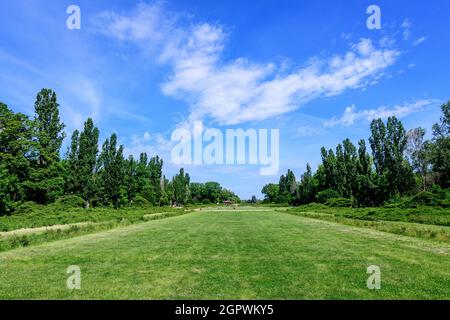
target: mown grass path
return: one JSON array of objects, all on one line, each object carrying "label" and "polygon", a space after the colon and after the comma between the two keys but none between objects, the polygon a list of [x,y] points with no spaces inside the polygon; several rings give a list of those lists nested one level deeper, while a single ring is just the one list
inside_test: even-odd
[{"label": "mown grass path", "polygon": [[[157,220],[108,231],[6,252],[0,254],[0,298],[7,299],[223,299],[410,299],[421,298],[450,299],[450,246],[427,241],[301,217],[273,211],[261,212],[230,211],[215,212],[204,211],[162,220]],[[79,265],[82,272],[81,290],[70,291],[66,287],[66,270],[69,265]],[[381,267],[382,290],[368,290],[366,286],[368,265],[377,265]]]}]

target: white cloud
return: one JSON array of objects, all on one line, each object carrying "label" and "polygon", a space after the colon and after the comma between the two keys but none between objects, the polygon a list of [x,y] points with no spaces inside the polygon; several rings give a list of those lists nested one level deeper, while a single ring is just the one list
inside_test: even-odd
[{"label": "white cloud", "polygon": [[350,33],[341,33],[341,38],[345,40],[350,40],[352,36],[352,34]]},{"label": "white cloud", "polygon": [[385,36],[379,40],[379,43],[380,47],[384,48],[385,47],[393,47],[395,45],[396,41],[395,39],[387,36]]},{"label": "white cloud", "polygon": [[428,99],[424,99],[420,100],[417,100],[411,103],[406,103],[402,105],[398,105],[390,107],[388,106],[381,106],[375,109],[369,109],[358,111],[357,112],[355,104],[346,108],[343,114],[340,118],[334,118],[326,122],[325,125],[327,127],[333,127],[337,125],[350,126],[360,121],[370,121],[378,118],[385,119],[394,116],[398,118],[402,118],[406,116],[423,110],[423,108],[432,104],[436,102],[436,100]]},{"label": "white cloud", "polygon": [[137,42],[146,41],[158,42],[165,38],[167,30],[170,29],[171,23],[165,14],[161,5],[141,3],[128,15],[122,15],[112,11],[105,11],[94,18],[94,29],[98,32],[110,37],[123,41],[133,41]]},{"label": "white cloud", "polygon": [[411,36],[411,31],[412,23],[407,19],[405,19],[402,24],[401,26],[403,30],[403,39],[405,40],[409,40]]},{"label": "white cloud", "polygon": [[174,143],[165,137],[163,133],[150,133],[146,131],[141,135],[132,135],[130,144],[126,145],[124,151],[125,155],[132,155],[136,158],[139,158],[140,153],[145,152],[147,153],[149,157],[158,155],[164,158],[169,157],[170,152],[174,144]]},{"label": "white cloud", "polygon": [[301,126],[297,128],[295,132],[295,137],[301,138],[315,136],[323,134],[325,131],[324,129],[320,127],[306,126]]},{"label": "white cloud", "polygon": [[161,87],[164,94],[185,101],[189,107],[188,122],[201,119],[209,119],[217,123],[230,125],[253,121],[265,120],[297,109],[303,104],[320,97],[337,95],[348,89],[363,88],[382,76],[383,70],[392,65],[401,52],[394,49],[376,48],[370,39],[361,39],[358,43],[352,44],[347,52],[324,59],[312,58],[306,63],[286,70],[286,66],[269,62],[265,64],[254,63],[245,58],[225,60],[223,54],[227,40],[227,34],[221,26],[204,23],[197,24],[182,28],[175,25],[174,20],[167,19],[168,14],[159,6],[141,4],[128,16],[107,12],[99,16],[96,21],[99,32],[121,41],[131,41],[152,48],[160,45],[159,61],[169,64],[173,69],[168,79]]},{"label": "white cloud", "polygon": [[164,93],[184,100],[190,104],[190,120],[207,117],[221,124],[236,124],[250,121],[263,120],[295,110],[301,105],[318,97],[338,95],[347,89],[353,89],[367,86],[372,78],[376,77],[383,70],[394,63],[400,53],[396,50],[376,49],[369,38],[352,45],[347,53],[333,56],[326,60],[312,59],[304,66],[295,68],[283,73],[279,71],[280,67],[274,63],[256,64],[242,58],[225,63],[221,57],[224,46],[224,33],[220,27],[204,24],[195,27],[185,45],[180,47],[173,59],[174,73],[162,87]]},{"label": "white cloud", "polygon": [[421,44],[422,43],[428,39],[425,37],[420,37],[420,38],[416,40],[413,42],[413,46],[417,46]]}]

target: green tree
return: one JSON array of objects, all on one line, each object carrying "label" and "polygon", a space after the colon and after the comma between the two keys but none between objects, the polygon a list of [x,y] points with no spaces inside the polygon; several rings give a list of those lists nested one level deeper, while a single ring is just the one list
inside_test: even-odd
[{"label": "green tree", "polygon": [[261,193],[265,195],[264,201],[269,203],[273,203],[275,202],[277,197],[279,194],[279,186],[280,185],[271,183],[272,184],[268,184],[263,187]]},{"label": "green tree", "polygon": [[110,138],[105,141],[102,148],[102,152],[99,158],[99,164],[100,184],[104,193],[103,204],[111,204],[116,208],[120,206],[123,194],[124,180],[124,169],[123,146],[117,147],[117,138],[116,134],[112,134]]},{"label": "green tree", "polygon": [[206,182],[205,184],[205,188],[206,198],[212,203],[218,203],[221,199],[221,194],[222,188],[220,184],[216,182]]},{"label": "green tree", "polygon": [[85,207],[89,208],[94,197],[95,197],[97,190],[95,171],[97,163],[99,130],[94,125],[93,120],[90,118],[85,122],[83,131],[80,133],[76,129],[72,135],[70,147],[66,157],[66,180],[65,184],[67,193],[79,195],[81,197],[85,200]]},{"label": "green tree", "polygon": [[92,200],[95,196],[97,187],[95,177],[95,173],[98,151],[99,130],[94,125],[93,121],[90,117],[84,124],[84,130],[80,133],[78,160],[79,164],[78,169],[79,183],[82,197],[86,202],[86,208],[89,208]]},{"label": "green tree", "polygon": [[370,177],[372,172],[372,167],[371,160],[370,156],[367,151],[366,144],[364,139],[361,139],[358,143],[358,162],[357,171],[358,175],[360,175]]},{"label": "green tree", "polygon": [[279,198],[278,196],[276,202],[281,203],[292,203],[295,199],[297,191],[297,185],[296,178],[293,172],[289,169],[287,172],[286,176],[282,175],[280,178],[279,183]]},{"label": "green tree", "polygon": [[220,200],[223,201],[232,201],[236,203],[238,203],[240,202],[240,198],[233,192],[230,190],[223,188],[221,189]]},{"label": "green tree", "polygon": [[162,186],[161,188],[162,180],[162,176],[163,160],[158,156],[151,158],[148,165],[149,177],[151,188],[151,197],[150,202],[154,205],[160,205],[162,196]]},{"label": "green tree", "polygon": [[358,169],[358,157],[357,153],[356,148],[353,144],[348,138],[343,141],[344,155],[343,153],[344,159],[345,178],[344,180],[346,184],[343,188],[344,192],[343,193],[344,197],[351,198],[354,194],[356,190],[357,186],[356,180]]},{"label": "green tree", "polygon": [[324,182],[325,184],[323,189],[332,189],[338,191],[339,186],[338,177],[337,159],[332,149],[328,151],[323,147],[321,149],[322,162]]},{"label": "green tree", "polygon": [[206,195],[206,191],[205,184],[201,183],[191,183],[190,185],[191,199],[194,204],[198,204],[202,203],[203,200],[207,198]]},{"label": "green tree", "polygon": [[130,204],[138,194],[138,186],[137,171],[138,163],[134,159],[134,158],[131,154],[126,161],[125,159],[123,163],[124,173],[124,187],[126,191],[126,202]]},{"label": "green tree", "polygon": [[36,147],[35,157],[31,164],[30,177],[26,184],[27,192],[29,199],[39,203],[48,203],[52,201],[58,196],[63,195],[64,185],[64,180],[62,176],[63,169],[60,160],[59,152],[65,135],[63,131],[65,125],[60,121],[59,112],[59,106],[55,92],[49,89],[42,89],[37,96],[35,104],[34,135],[34,139]]},{"label": "green tree", "polygon": [[420,127],[408,131],[407,135],[408,139],[407,152],[413,169],[420,175],[421,179],[421,186],[424,191],[427,189],[427,180],[429,169],[429,145],[424,139],[426,133],[425,129]]},{"label": "green tree", "polygon": [[5,104],[0,103],[0,215],[5,213],[10,212],[14,209],[14,203],[26,199],[26,194],[24,188],[24,183],[29,179],[30,161],[32,146],[31,138],[32,136],[32,124],[28,117],[20,113],[15,113],[8,108]]},{"label": "green tree", "polygon": [[437,176],[439,185],[445,188],[450,188],[450,101],[441,106],[442,114],[440,121],[433,126],[433,140],[430,146],[430,159],[433,171]]},{"label": "green tree", "polygon": [[176,205],[183,205],[189,201],[190,193],[189,187],[190,181],[190,179],[189,174],[185,173],[183,168],[181,168],[178,174],[175,175],[172,179],[173,196],[173,200]]},{"label": "green tree", "polygon": [[358,204],[362,206],[368,206],[377,202],[374,196],[376,193],[376,186],[373,182],[372,171],[372,167],[370,155],[367,152],[365,140],[361,139],[358,144],[358,154],[356,183],[356,187],[354,192],[354,196]]},{"label": "green tree", "polygon": [[380,175],[387,170],[387,165],[385,157],[387,152],[386,139],[386,127],[381,119],[376,119],[372,121],[370,128],[372,134],[369,139],[372,151],[373,159],[377,175]]},{"label": "green tree", "polygon": [[173,186],[171,182],[163,175],[162,180],[162,199],[161,204],[164,205],[171,205],[171,199],[173,199]]},{"label": "green tree", "polygon": [[298,187],[298,191],[297,202],[300,204],[306,204],[314,202],[317,191],[317,188],[318,184],[314,179],[311,167],[309,164],[307,164],[306,171],[301,177],[300,183]]},{"label": "green tree", "polygon": [[405,154],[407,143],[407,138],[405,130],[401,122],[395,117],[389,117],[386,127],[381,119],[374,120],[371,125],[372,134],[370,140],[376,171],[378,176],[377,181],[381,184],[377,187],[380,189],[386,189],[386,193],[382,192],[388,197],[399,193],[404,194],[413,189],[415,184],[412,169],[405,158]]},{"label": "green tree", "polygon": [[67,194],[77,194],[79,190],[79,186],[78,184],[79,180],[77,176],[79,163],[78,159],[79,149],[79,131],[75,130],[72,135],[70,147],[67,153],[65,162],[65,189]]}]

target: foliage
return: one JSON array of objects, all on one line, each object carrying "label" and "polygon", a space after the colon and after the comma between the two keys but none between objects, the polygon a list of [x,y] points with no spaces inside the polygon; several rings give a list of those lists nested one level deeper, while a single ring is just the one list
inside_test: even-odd
[{"label": "foliage", "polygon": [[189,174],[185,173],[184,169],[182,168],[181,168],[178,174],[175,175],[172,180],[173,192],[173,199],[172,199],[175,205],[182,205],[188,202],[189,202],[190,194],[189,183],[190,185],[190,178]]},{"label": "foliage", "polygon": [[264,201],[270,203],[274,203],[279,194],[279,186],[280,185],[271,183],[272,184],[269,184],[265,185],[261,191],[261,193],[265,195]]},{"label": "foliage", "polygon": [[95,127],[91,118],[89,118],[84,125],[84,129],[79,136],[77,129],[72,136],[71,146],[67,161],[68,170],[66,180],[66,188],[68,193],[76,194],[86,200],[85,207],[89,208],[92,200],[95,196],[97,187],[95,177],[95,172],[97,160],[99,130]]},{"label": "foliage", "polygon": [[414,237],[443,242],[450,243],[450,230],[448,227],[444,227],[405,222],[364,220],[356,218],[344,217],[344,216],[332,213],[325,213],[320,211],[314,211],[290,211],[289,213],[309,218],[328,221],[356,227],[367,228],[376,230],[405,236]]},{"label": "foliage", "polygon": [[[425,191],[435,183],[444,188],[449,187],[450,157],[450,101],[442,107],[443,115],[438,123],[433,126],[433,140],[424,142],[425,130],[421,128],[416,128],[406,133],[402,123],[395,117],[389,117],[386,123],[381,119],[374,119],[370,125],[371,135],[369,139],[372,155],[367,152],[365,140],[359,140],[357,149],[350,140],[346,139],[336,146],[335,150],[322,147],[321,152],[322,163],[318,166],[317,171],[313,173],[309,164],[301,177],[300,181],[296,181],[294,173],[289,169],[286,175],[281,176],[278,184],[268,184],[263,187],[262,192],[265,196],[264,202],[295,205],[303,205],[316,201],[324,203],[330,198],[344,197],[351,200],[351,205],[361,207],[379,206],[405,196],[411,196],[420,191]],[[446,207],[450,201],[446,198],[436,202],[431,201],[428,203]],[[331,196],[329,190],[335,190]],[[408,205],[417,205],[412,202]]]},{"label": "foliage", "polygon": [[60,208],[81,208],[85,205],[85,201],[80,197],[75,195],[67,195],[59,198],[55,201],[54,206]]},{"label": "foliage", "polygon": [[441,198],[437,195],[433,193],[424,191],[420,192],[415,195],[410,199],[406,201],[402,204],[402,207],[409,208],[415,208],[419,206],[442,206],[443,202]]},{"label": "foliage", "polygon": [[445,188],[450,188],[450,101],[441,106],[442,116],[439,123],[436,123],[433,127],[433,140],[429,147],[430,151],[430,160],[433,171],[436,173],[439,185]]},{"label": "foliage", "polygon": [[338,192],[332,189],[327,189],[317,193],[316,197],[316,201],[319,203],[324,203],[331,199],[336,198],[340,198],[341,196]]},{"label": "foliage", "polygon": [[151,203],[145,198],[142,196],[138,195],[133,198],[132,205],[135,207],[147,207],[151,205]]},{"label": "foliage", "polygon": [[65,134],[63,130],[65,126],[60,120],[59,113],[59,106],[55,92],[49,89],[43,89],[37,94],[35,105],[35,118],[33,122],[33,137],[32,141],[33,147],[28,180],[24,184],[28,199],[42,204],[47,204],[52,202],[59,196],[63,195],[64,189],[64,180],[62,176],[63,167],[60,161],[59,153]]},{"label": "foliage", "polygon": [[331,198],[325,202],[325,205],[336,208],[336,207],[341,208],[345,207],[349,208],[352,207],[353,203],[351,199],[345,198]]}]

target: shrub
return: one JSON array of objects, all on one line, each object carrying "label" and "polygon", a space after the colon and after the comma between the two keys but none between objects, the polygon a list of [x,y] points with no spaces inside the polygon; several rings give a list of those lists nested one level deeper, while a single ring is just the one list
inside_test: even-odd
[{"label": "shrub", "polygon": [[326,205],[330,207],[337,207],[342,208],[347,207],[345,208],[352,207],[352,200],[347,198],[332,198],[325,202],[325,206]]},{"label": "shrub", "polygon": [[340,194],[336,191],[332,189],[327,189],[320,192],[316,195],[316,199],[318,203],[325,203],[329,200],[335,198],[340,198]]},{"label": "shrub", "polygon": [[202,204],[207,205],[211,204],[211,201],[208,199],[203,199],[202,202]]},{"label": "shrub", "polygon": [[85,202],[81,197],[74,195],[67,195],[59,198],[55,201],[54,205],[63,208],[83,208],[85,204]]},{"label": "shrub", "polygon": [[418,206],[441,206],[442,202],[439,196],[433,193],[424,191],[425,192],[420,192],[414,196],[409,200],[404,202],[402,206],[402,207],[407,208],[415,208]]},{"label": "shrub", "polygon": [[16,213],[30,213],[38,211],[46,207],[44,206],[31,201],[28,201],[21,204],[17,207]]},{"label": "shrub", "polygon": [[132,202],[133,206],[138,207],[146,207],[150,206],[150,202],[145,198],[143,196],[137,195],[133,200]]},{"label": "shrub", "polygon": [[286,204],[290,201],[289,200],[285,195],[279,195],[275,198],[274,202],[277,204]]},{"label": "shrub", "polygon": [[30,243],[26,235],[22,235],[24,236],[14,236],[10,239],[10,243],[11,247],[15,248],[16,247],[27,247]]},{"label": "shrub", "polygon": [[443,198],[444,196],[445,198],[445,190],[442,189],[439,185],[435,184],[430,188],[430,192]]}]

